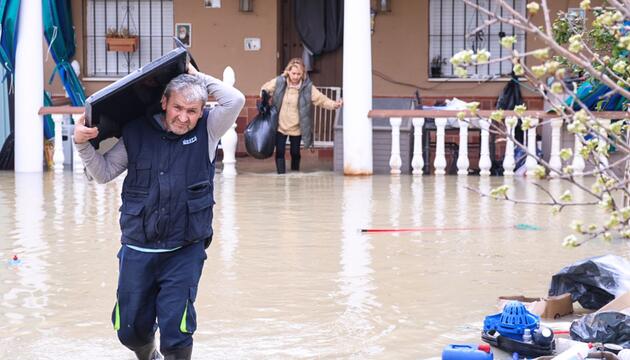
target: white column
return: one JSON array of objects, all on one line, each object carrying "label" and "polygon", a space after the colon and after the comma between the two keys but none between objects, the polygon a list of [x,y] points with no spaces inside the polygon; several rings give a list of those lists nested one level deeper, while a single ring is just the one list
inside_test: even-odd
[{"label": "white column", "polygon": [[466,121],[459,121],[459,145],[457,165],[458,171],[458,175],[468,175],[469,162],[468,155],[468,133],[469,119],[466,119]]},{"label": "white column", "polygon": [[584,159],[580,153],[583,146],[581,140],[581,136],[576,134],[574,137],[574,154],[572,162],[573,174],[575,176],[582,176],[585,168],[585,163]]},{"label": "white column", "polygon": [[52,117],[54,124],[54,151],[53,156],[54,172],[60,172],[64,170],[64,164],[65,158],[63,150],[62,132],[63,122],[63,114],[53,114]]},{"label": "white column", "polygon": [[481,144],[479,165],[480,171],[480,176],[486,176],[490,175],[490,171],[492,163],[491,162],[489,147],[489,133],[490,121],[482,118],[479,122],[479,126],[481,127]]},{"label": "white column", "polygon": [[445,149],[445,127],[447,123],[447,118],[435,118],[436,132],[436,153],[434,161],[435,175],[444,175],[446,166]]},{"label": "white column", "polygon": [[[233,176],[237,174],[235,166],[236,162],[236,158],[235,155],[238,139],[236,131],[236,124],[233,124],[227,132],[222,136],[221,140],[223,155],[223,170],[222,172],[223,176]],[[223,82],[228,85],[233,86],[235,82],[235,71],[228,65],[223,72]]]},{"label": "white column", "polygon": [[[514,174],[515,163],[514,154],[514,143],[510,137],[506,137],[506,146],[504,159],[502,165],[504,170],[503,175],[506,176],[513,176]],[[516,123],[508,128],[509,135],[513,136],[515,131]]]},{"label": "white column", "polygon": [[[74,137],[72,134],[70,141],[72,148],[72,169],[75,174],[83,174],[85,167],[76,147],[74,141]],[[81,116],[81,114],[73,114],[72,117],[75,124],[76,124]]]},{"label": "white column", "polygon": [[413,175],[423,175],[423,170],[424,164],[422,146],[422,140],[423,132],[424,118],[413,118],[412,122],[414,129],[414,145],[413,152],[412,163],[411,163],[413,171],[412,170]]},{"label": "white column", "polygon": [[538,123],[538,119],[531,119],[531,127],[527,131],[527,145],[528,153],[525,165],[527,170],[526,172],[526,176],[535,176],[535,170],[537,166],[537,160],[532,156],[536,155],[536,127]]},{"label": "white column", "polygon": [[15,172],[43,172],[43,126],[42,117],[38,115],[38,111],[43,105],[43,50],[42,0],[23,0],[20,5],[17,47],[16,51],[15,74]]},{"label": "white column", "polygon": [[[551,120],[551,126],[552,130],[551,137],[551,150],[550,159],[549,163],[551,168],[556,170],[560,172],[562,171],[562,162],[560,157],[561,137],[561,129],[563,122],[563,118],[555,118]],[[549,172],[551,177],[559,177],[559,173],[553,171]]]},{"label": "white column", "polygon": [[398,175],[402,172],[400,170],[402,162],[400,154],[400,128],[402,119],[399,117],[390,117],[390,123],[392,130],[392,141],[391,154],[389,162],[390,168],[390,173],[393,175]]},{"label": "white column", "polygon": [[343,151],[344,175],[365,175],[373,173],[372,138],[372,120],[366,116],[372,107],[372,66],[370,20],[370,0],[344,0],[343,91],[344,96],[343,117]]}]

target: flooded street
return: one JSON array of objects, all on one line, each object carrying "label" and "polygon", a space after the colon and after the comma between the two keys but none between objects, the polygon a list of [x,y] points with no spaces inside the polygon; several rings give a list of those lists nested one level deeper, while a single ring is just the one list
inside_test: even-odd
[{"label": "flooded street", "polygon": [[[573,250],[561,247],[562,239],[569,234],[568,225],[575,217],[589,223],[603,217],[596,208],[566,208],[560,215],[552,216],[548,207],[514,204],[481,197],[464,186],[485,190],[506,183],[514,187],[516,198],[544,201],[546,196],[521,178],[375,176],[356,178],[325,172],[290,174],[241,174],[232,179],[215,177],[215,234],[200,283],[196,305],[198,320],[193,359],[238,358],[272,359],[299,358],[410,359],[439,358],[442,348],[449,343],[480,342],[479,333],[485,316],[498,312],[496,305],[498,295],[546,296],[551,276],[567,264],[586,257],[611,253],[630,257],[628,243],[593,241]],[[115,298],[120,230],[118,223],[122,177],[107,185],[97,185],[67,171],[62,174],[18,174],[0,171],[0,359],[134,359],[133,354],[118,343],[110,318]],[[421,228],[427,231],[395,233],[360,233],[360,229]],[[557,196],[568,189],[563,182],[542,182]],[[522,223],[540,226],[542,230],[517,230],[514,225]],[[440,228],[467,227],[466,231],[441,231]],[[18,265],[10,262],[14,253],[22,260]]]}]

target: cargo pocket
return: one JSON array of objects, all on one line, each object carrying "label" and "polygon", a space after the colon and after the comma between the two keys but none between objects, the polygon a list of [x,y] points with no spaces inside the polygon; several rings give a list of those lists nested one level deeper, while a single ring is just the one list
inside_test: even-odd
[{"label": "cargo pocket", "polygon": [[151,178],[151,161],[148,159],[138,159],[135,165],[135,172],[136,174],[134,186],[142,187],[145,188],[149,187]]},{"label": "cargo pocket", "polygon": [[144,231],[144,223],[142,214],[144,206],[143,202],[124,201],[120,209],[121,210],[120,225],[123,236],[127,237],[136,241],[145,242],[146,238]]},{"label": "cargo pocket", "polygon": [[182,317],[180,324],[180,332],[184,333],[193,334],[196,329],[196,312],[194,308],[194,304],[196,296],[197,291],[197,287],[190,287],[189,290],[189,294],[185,308]]},{"label": "cargo pocket", "polygon": [[212,207],[214,203],[212,196],[209,194],[205,196],[197,199],[192,199],[187,201],[188,213],[188,221],[186,235],[186,240],[191,241],[195,241],[207,238],[212,234],[211,226],[212,216]]}]

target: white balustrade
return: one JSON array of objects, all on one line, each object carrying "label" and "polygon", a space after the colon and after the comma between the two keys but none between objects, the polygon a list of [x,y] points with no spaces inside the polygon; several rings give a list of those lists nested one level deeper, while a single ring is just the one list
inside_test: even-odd
[{"label": "white balustrade", "polygon": [[424,118],[413,118],[412,122],[414,129],[414,144],[412,162],[412,175],[422,175],[423,173],[424,162],[422,149],[422,145],[423,127],[425,120]]},{"label": "white balustrade", "polygon": [[445,147],[445,129],[447,122],[447,118],[435,118],[436,132],[436,155],[434,161],[435,175],[443,175],[446,173],[445,168],[446,168]]},{"label": "white balustrade", "polygon": [[[81,158],[75,145],[74,139],[74,135],[71,135],[69,141],[72,148],[72,169],[75,174],[83,174],[84,172],[85,166]],[[81,116],[81,114],[73,114],[72,117],[75,124],[76,124]]]},{"label": "white balustrade", "polygon": [[573,174],[575,176],[582,176],[584,172],[585,167],[585,163],[584,159],[581,155],[581,150],[583,146],[582,139],[581,135],[576,134],[574,137],[575,138],[574,149],[574,154],[572,162]]},{"label": "white balustrade", "polygon": [[390,161],[389,159],[390,173],[393,175],[398,175],[402,172],[400,170],[402,162],[400,154],[400,128],[402,120],[400,117],[390,117],[390,123],[392,130],[392,143]]},{"label": "white balustrade", "polygon": [[535,159],[533,155],[536,155],[536,127],[538,123],[538,119],[532,118],[530,122],[531,126],[527,131],[527,144],[528,154],[525,165],[527,170],[526,173],[527,176],[534,176],[537,165],[536,157]]},{"label": "white balustrade", "polygon": [[469,162],[468,155],[468,134],[469,118],[464,121],[459,121],[459,145],[457,165],[458,170],[457,175],[468,175]]},{"label": "white balustrade", "polygon": [[478,121],[481,128],[481,144],[479,165],[480,171],[480,176],[486,176],[490,175],[490,171],[492,163],[491,161],[489,147],[489,133],[490,121],[488,120],[482,119]]},{"label": "white balustrade", "polygon": [[[233,124],[221,138],[221,142],[223,154],[223,169],[222,174],[225,176],[233,176],[237,174],[236,169],[236,159],[235,155],[238,139],[236,131],[236,124]],[[230,86],[234,86],[235,80],[235,72],[229,65],[224,69],[223,76],[223,82]]]},{"label": "white balustrade", "polygon": [[551,137],[551,151],[549,164],[551,168],[558,171],[550,171],[550,177],[559,177],[562,169],[562,162],[560,157],[561,137],[561,128],[563,124],[563,118],[555,118],[551,120],[551,126],[552,130]]},{"label": "white balustrade", "polygon": [[63,171],[64,167],[64,163],[65,159],[63,151],[62,129],[63,127],[63,114],[53,114],[52,117],[54,124],[54,150],[53,157],[54,171],[59,172]]},{"label": "white balustrade", "polygon": [[[504,159],[502,164],[504,169],[503,174],[505,176],[513,176],[515,167],[514,150],[515,144],[509,135],[506,139],[506,143],[505,154]],[[513,136],[515,131],[516,123],[507,129],[510,136]]]}]

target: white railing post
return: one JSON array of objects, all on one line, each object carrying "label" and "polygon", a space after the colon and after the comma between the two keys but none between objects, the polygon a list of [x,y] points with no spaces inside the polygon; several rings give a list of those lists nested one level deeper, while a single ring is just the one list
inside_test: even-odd
[{"label": "white railing post", "polygon": [[581,154],[581,150],[583,146],[582,142],[582,138],[578,133],[574,137],[574,153],[572,162],[573,174],[575,176],[582,176],[584,172],[585,167],[585,163],[584,159]]},{"label": "white railing post", "polygon": [[[73,133],[70,137],[69,141],[71,145],[72,149],[72,169],[74,173],[79,174],[83,174],[85,167],[76,147],[74,141],[74,136]],[[72,114],[72,118],[76,124],[81,116],[81,114]]]},{"label": "white railing post", "polygon": [[412,122],[414,129],[414,143],[412,163],[411,163],[413,171],[412,172],[413,175],[423,175],[424,159],[423,161],[422,140],[423,132],[424,118],[413,118]]},{"label": "white railing post", "polygon": [[534,157],[536,154],[536,131],[538,122],[538,118],[531,118],[531,127],[527,131],[527,144],[528,154],[525,165],[527,170],[526,173],[527,176],[534,176],[537,165],[537,161]]},{"label": "white railing post", "polygon": [[400,170],[402,162],[400,154],[400,128],[402,120],[400,117],[390,117],[390,123],[392,130],[392,143],[390,161],[389,159],[390,173],[393,175],[398,175],[402,172]]},{"label": "white railing post", "polygon": [[[237,174],[235,165],[236,163],[236,159],[235,155],[238,139],[236,132],[236,124],[233,124],[227,132],[221,137],[221,142],[223,153],[223,170],[222,174],[225,176],[233,176]],[[223,76],[223,82],[229,86],[233,86],[235,82],[235,72],[229,65],[224,69]]]},{"label": "white railing post", "polygon": [[468,128],[470,119],[466,119],[463,121],[459,120],[459,145],[457,165],[458,170],[457,175],[468,175],[469,162],[468,155]]},{"label": "white railing post", "polygon": [[608,155],[607,151],[609,146],[606,140],[608,136],[607,134],[607,130],[610,126],[611,120],[609,119],[596,119],[600,126],[599,134],[600,132],[600,137],[599,139],[600,143],[605,142],[606,144],[606,154],[599,154],[598,158],[600,163],[599,169],[604,169],[609,166]]},{"label": "white railing post", "polygon": [[[504,170],[503,175],[506,176],[514,176],[515,161],[514,154],[514,149],[515,145],[510,136],[506,138],[506,146],[504,158],[502,165]],[[516,125],[516,121],[512,126],[507,125],[509,134],[511,136],[514,136],[515,129]]]},{"label": "white railing post", "polygon": [[54,131],[54,152],[53,156],[54,170],[55,172],[59,172],[64,170],[64,163],[65,159],[63,151],[62,131],[63,125],[63,114],[52,114],[52,118],[55,126]]},{"label": "white railing post", "polygon": [[481,144],[479,165],[480,171],[480,176],[486,176],[490,175],[490,171],[492,163],[491,162],[489,147],[489,134],[490,120],[480,119],[479,121],[479,125],[481,128]]},{"label": "white railing post", "polygon": [[436,153],[434,161],[435,175],[443,175],[446,173],[445,168],[446,168],[445,147],[445,127],[447,123],[447,118],[435,118],[436,132]]},{"label": "white railing post", "polygon": [[549,163],[551,168],[559,172],[550,171],[550,177],[559,177],[560,173],[559,173],[562,169],[562,162],[560,157],[561,137],[561,129],[563,122],[563,118],[555,118],[551,120],[551,126],[552,130],[551,137],[551,150],[550,159]]}]

